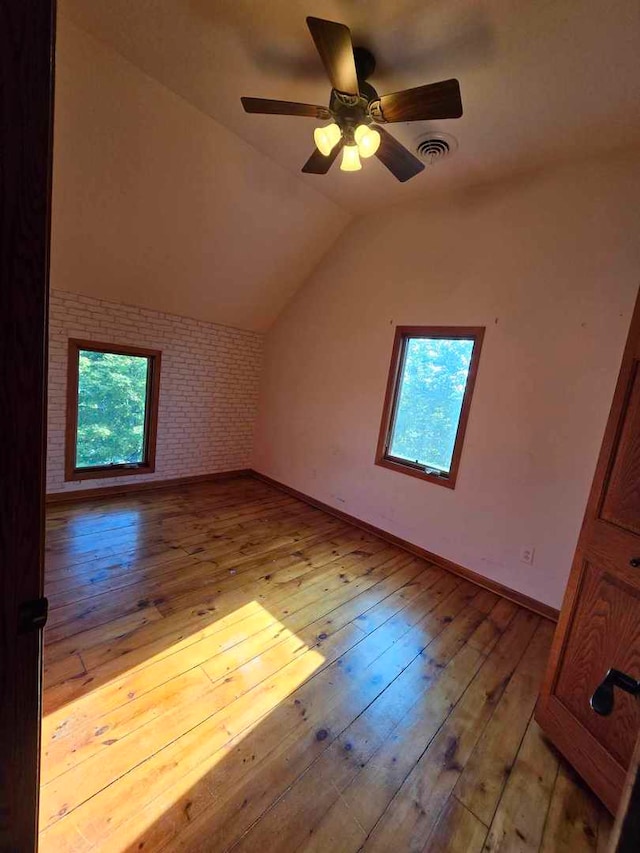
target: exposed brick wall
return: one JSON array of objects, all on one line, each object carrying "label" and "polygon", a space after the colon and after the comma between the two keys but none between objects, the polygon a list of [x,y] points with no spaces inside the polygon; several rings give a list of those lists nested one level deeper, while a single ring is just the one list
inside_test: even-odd
[{"label": "exposed brick wall", "polygon": [[[158,480],[250,467],[262,356],[263,335],[141,308],[114,303],[55,289],[51,294],[50,313],[47,493],[135,482]],[[155,473],[77,482],[64,482],[64,453],[66,402],[66,379],[68,339],[73,337],[110,343],[128,344],[162,350],[156,465]]]}]

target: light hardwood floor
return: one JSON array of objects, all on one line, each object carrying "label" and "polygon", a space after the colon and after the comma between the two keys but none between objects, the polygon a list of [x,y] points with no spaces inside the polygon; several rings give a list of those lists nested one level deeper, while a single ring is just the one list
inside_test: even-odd
[{"label": "light hardwood floor", "polygon": [[251,478],[245,478],[50,508],[48,515],[46,590],[52,608],[46,632],[40,841],[42,851],[137,851],[142,850],[329,851],[571,851],[604,850],[611,820],[543,738],[531,716],[552,635],[552,623]]}]

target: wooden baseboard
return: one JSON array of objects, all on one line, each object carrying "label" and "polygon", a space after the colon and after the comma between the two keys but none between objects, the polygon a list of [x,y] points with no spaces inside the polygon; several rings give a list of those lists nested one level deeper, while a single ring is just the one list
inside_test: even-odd
[{"label": "wooden baseboard", "polygon": [[558,610],[475,572],[386,531],[295,489],[255,470],[250,469],[250,475],[336,517],[375,535],[429,562],[495,593],[549,620],[557,622],[559,615]]},{"label": "wooden baseboard", "polygon": [[46,504],[51,505],[111,497],[132,493],[165,489],[205,482],[251,476],[351,524],[367,531],[429,562],[466,579],[548,619],[557,622],[559,614],[558,610],[425,549],[295,489],[270,477],[252,469],[239,469],[230,471],[163,480],[101,487],[63,492],[51,493],[46,496]]},{"label": "wooden baseboard", "polygon": [[48,505],[82,501],[86,500],[117,496],[132,493],[173,488],[185,485],[250,476],[254,475],[251,469],[240,469],[228,471],[169,479],[100,487],[61,492],[47,494],[45,500]]}]

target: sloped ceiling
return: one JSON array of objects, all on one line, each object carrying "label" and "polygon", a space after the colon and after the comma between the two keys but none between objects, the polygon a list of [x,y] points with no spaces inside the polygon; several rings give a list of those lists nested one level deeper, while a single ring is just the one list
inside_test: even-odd
[{"label": "sloped ceiling", "polygon": [[57,38],[51,267],[51,287],[245,329],[266,330],[297,287],[311,272],[349,221],[349,214],[241,138],[144,73],[108,47],[60,17]]},{"label": "sloped ceiling", "polygon": [[[584,159],[640,144],[640,4],[635,0],[366,0],[135,0],[59,0],[52,265],[52,285],[249,329],[267,329],[297,287],[321,261],[352,217],[371,210],[497,180],[563,160]],[[358,173],[344,174],[335,166],[328,176],[302,175],[300,169],[312,149],[313,119],[245,115],[238,100],[243,95],[327,103],[330,89],[304,21],[307,13],[348,23],[357,42],[373,49],[379,66],[372,80],[381,94],[454,76],[460,80],[465,113],[458,121],[389,126],[409,148],[429,128],[454,134],[460,145],[454,157],[428,169],[407,184],[399,184],[374,157]]]},{"label": "sloped ceiling", "polygon": [[[640,142],[640,4],[635,0],[391,0],[267,0],[62,0],[60,7],[80,25],[100,37],[141,68],[343,208],[356,213],[474,182],[491,181],[506,173]],[[343,174],[336,166],[328,176],[302,176],[299,171],[312,149],[313,119],[245,115],[239,102],[241,94],[327,104],[330,89],[304,21],[308,13],[349,24],[356,42],[371,48],[379,60],[372,82],[381,94],[454,76],[460,80],[465,113],[462,119],[448,122],[395,125],[390,129],[410,148],[426,129],[446,130],[458,137],[459,149],[452,159],[425,171],[406,185],[398,184],[377,160],[367,162],[360,173]]]}]

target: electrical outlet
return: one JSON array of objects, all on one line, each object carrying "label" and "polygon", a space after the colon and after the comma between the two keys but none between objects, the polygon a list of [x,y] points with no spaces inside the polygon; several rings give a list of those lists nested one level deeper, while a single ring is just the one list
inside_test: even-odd
[{"label": "electrical outlet", "polygon": [[520,561],[526,564],[532,565],[534,561],[535,550],[534,546],[522,546],[520,554]]}]

